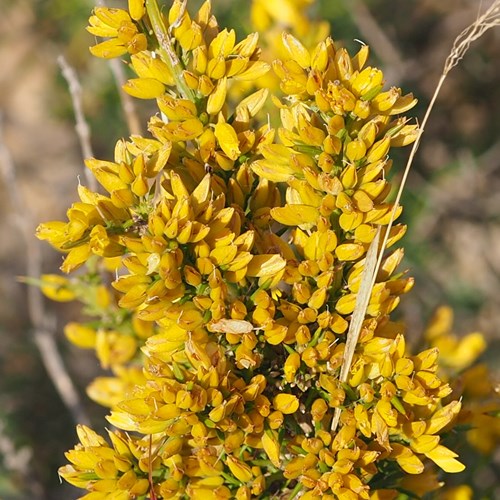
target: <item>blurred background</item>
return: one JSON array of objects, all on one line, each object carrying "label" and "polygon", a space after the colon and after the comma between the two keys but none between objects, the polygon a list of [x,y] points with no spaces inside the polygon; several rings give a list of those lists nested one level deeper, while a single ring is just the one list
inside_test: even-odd
[{"label": "blurred background", "polygon": [[[83,89],[83,109],[91,129],[91,143],[96,157],[110,158],[117,138],[128,135],[112,73],[107,62],[92,58],[87,49],[94,39],[84,30],[93,2],[86,0],[1,0],[0,33],[0,68],[1,160],[15,168],[15,178],[0,177],[0,480],[0,499],[76,499],[77,491],[58,483],[57,468],[65,462],[63,453],[76,441],[73,417],[59,397],[44,366],[27,309],[27,288],[17,278],[28,274],[26,258],[29,245],[38,245],[33,236],[30,244],[26,239],[40,221],[63,219],[65,211],[75,199],[78,176],[83,173],[82,155],[74,124],[74,114],[67,85],[55,60],[62,53],[77,73]],[[449,75],[426,131],[406,189],[404,219],[410,228],[403,242],[406,250],[405,266],[417,280],[413,292],[402,301],[398,314],[409,323],[409,335],[417,339],[436,306],[446,303],[454,308],[456,334],[479,330],[485,334],[490,346],[483,358],[493,366],[499,354],[500,324],[500,107],[500,29],[489,31],[473,45],[465,58]],[[387,84],[400,86],[419,97],[419,105],[411,114],[421,120],[455,38],[491,2],[475,0],[407,0],[401,3],[385,0],[324,0],[310,3],[311,16],[329,21],[334,38],[355,51],[360,39],[372,47],[372,63],[385,71]],[[48,317],[56,318],[51,326],[66,369],[96,430],[102,430],[105,412],[85,396],[85,386],[99,371],[93,356],[70,346],[62,334],[63,325],[80,314],[76,305],[45,303]],[[249,0],[212,0],[220,25],[235,27],[241,36],[249,31]],[[60,264],[60,256],[41,244],[42,271],[55,273]],[[396,169],[403,169],[408,150],[395,157]],[[194,8],[201,2],[190,0],[188,4]],[[112,5],[125,6],[125,0]]]}]

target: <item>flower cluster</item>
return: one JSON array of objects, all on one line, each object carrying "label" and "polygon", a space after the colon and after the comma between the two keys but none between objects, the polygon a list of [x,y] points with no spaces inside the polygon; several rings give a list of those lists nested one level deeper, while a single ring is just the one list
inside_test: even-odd
[{"label": "flower cluster", "polygon": [[[348,329],[356,306],[367,253],[378,231],[386,232],[394,208],[389,200],[390,149],[412,143],[418,128],[399,115],[411,109],[417,100],[395,87],[385,90],[382,71],[366,65],[369,47],[363,46],[354,57],[327,37],[308,50],[293,34],[282,34],[282,57],[271,63],[282,93],[271,100],[279,123],[274,129],[261,112],[268,99],[269,89],[246,86],[272,69],[262,60],[256,32],[238,43],[234,30],[220,30],[207,0],[192,19],[184,1],[175,0],[164,15],[156,0],[129,0],[128,10],[96,7],[88,29],[95,35],[109,38],[90,49],[94,55],[109,58],[129,53],[134,76],[123,89],[139,99],[156,99],[158,113],[150,118],[147,137],[134,136],[116,143],[114,162],[91,158],[85,162],[106,193],[94,192],[79,185],[79,200],[67,212],[68,220],[42,223],[36,235],[67,255],[61,268],[66,274],[86,264],[88,271],[84,278],[43,277],[43,289],[54,298],[94,297],[96,321],[88,324],[71,323],[65,330],[69,339],[81,347],[95,349],[102,366],[113,370],[113,377],[98,378],[89,388],[90,397],[112,409],[108,421],[118,430],[109,432],[112,447],[87,427],[79,428],[80,444],[66,455],[71,464],[60,469],[61,477],[90,492],[84,498],[91,500],[123,498],[238,499],[262,498],[393,499],[401,489],[423,493],[439,486],[427,459],[449,473],[463,470],[456,454],[443,444],[442,436],[452,428],[462,404],[449,396],[453,390],[438,372],[438,349],[434,347],[413,355],[406,349],[404,326],[389,319],[401,296],[412,288],[413,279],[397,270],[403,256],[402,249],[391,250],[381,262],[346,383],[340,380]],[[406,232],[403,224],[391,227],[386,245],[394,245]],[[110,290],[103,275],[110,270],[115,274]],[[339,427],[331,426],[336,411],[341,409]],[[255,12],[270,7],[255,1]],[[412,475],[429,479],[411,482]]]}]

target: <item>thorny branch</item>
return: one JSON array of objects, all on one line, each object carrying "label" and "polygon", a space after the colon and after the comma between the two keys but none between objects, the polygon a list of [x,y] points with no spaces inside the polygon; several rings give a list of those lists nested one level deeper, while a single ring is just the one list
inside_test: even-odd
[{"label": "thorny branch", "polygon": [[[27,300],[28,312],[33,328],[34,341],[40,353],[42,361],[53,384],[72,417],[75,423],[89,423],[89,419],[84,409],[77,391],[66,369],[62,358],[57,346],[54,333],[54,318],[48,315],[45,309],[43,296],[39,288],[30,285],[27,290]],[[42,266],[40,249],[33,235],[33,227],[31,214],[19,187],[14,164],[9,150],[3,138],[1,114],[0,116],[0,172],[7,187],[6,191],[10,197],[11,205],[17,225],[25,242],[26,254],[26,271],[28,276],[40,276]]]}]

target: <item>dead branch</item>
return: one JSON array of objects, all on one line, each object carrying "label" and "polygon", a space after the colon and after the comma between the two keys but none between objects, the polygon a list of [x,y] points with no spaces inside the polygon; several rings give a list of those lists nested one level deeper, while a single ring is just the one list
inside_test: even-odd
[{"label": "dead branch", "polygon": [[[81,149],[83,159],[87,159],[93,157],[93,153],[91,143],[91,135],[90,128],[85,118],[82,103],[82,89],[75,71],[67,62],[64,56],[60,55],[57,59],[59,65],[63,76],[66,80],[71,97],[76,122],[75,126]],[[89,188],[93,191],[97,191],[98,187],[95,177],[91,173],[89,169],[85,168],[84,175]]]},{"label": "dead branch", "polygon": [[[46,311],[44,305],[44,299],[40,289],[34,286],[29,286],[27,290],[27,300],[28,312],[33,329],[34,341],[40,353],[43,364],[53,384],[72,417],[75,423],[89,423],[89,419],[84,409],[78,392],[64,365],[62,357],[57,347],[54,332],[54,320]],[[12,157],[3,138],[2,127],[2,120],[0,114],[0,172],[7,187],[7,192],[15,219],[25,243],[26,253],[26,270],[28,276],[40,276],[42,267],[40,247],[34,237],[34,223],[28,205],[24,199],[20,190]]]}]

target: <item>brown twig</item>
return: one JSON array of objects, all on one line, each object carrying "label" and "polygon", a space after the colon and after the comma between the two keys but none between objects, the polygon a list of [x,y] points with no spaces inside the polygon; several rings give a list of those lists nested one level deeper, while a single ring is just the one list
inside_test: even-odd
[{"label": "brown twig", "polygon": [[142,129],[135,102],[130,95],[123,91],[122,86],[127,80],[123,67],[118,59],[110,59],[109,64],[118,90],[122,108],[130,135],[142,135]]},{"label": "brown twig", "polygon": [[[72,417],[75,423],[89,423],[89,419],[86,414],[77,391],[66,369],[62,358],[57,346],[54,333],[54,319],[45,311],[43,295],[38,287],[30,286],[27,290],[27,300],[28,312],[33,328],[34,341],[40,353],[42,361],[53,384]],[[24,240],[26,251],[26,268],[28,276],[40,276],[42,267],[40,249],[34,237],[34,229],[30,212],[27,204],[19,188],[13,159],[3,139],[1,117],[0,115],[0,171],[5,183],[13,212],[16,219],[16,225],[19,229]]]},{"label": "brown twig", "polygon": [[[76,122],[75,126],[81,149],[83,159],[91,158],[93,154],[91,143],[91,135],[90,128],[85,118],[82,103],[82,89],[75,71],[67,62],[64,56],[60,55],[57,59],[59,65],[63,76],[66,80],[71,97]],[[84,172],[85,178],[89,188],[93,191],[97,191],[97,182],[90,170],[86,168]]]},{"label": "brown twig", "polygon": [[[109,59],[108,62],[119,94],[121,105],[130,135],[141,135],[142,133],[141,121],[140,121],[135,102],[130,95],[123,91],[122,86],[127,80],[123,66],[119,59]],[[104,0],[97,0],[96,4],[103,7],[107,6]]]}]

